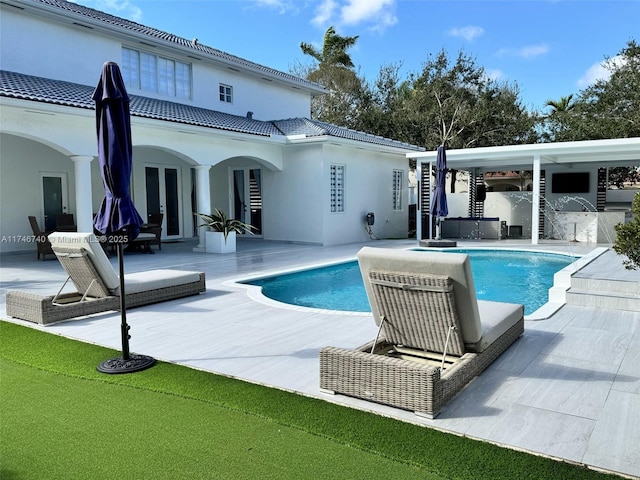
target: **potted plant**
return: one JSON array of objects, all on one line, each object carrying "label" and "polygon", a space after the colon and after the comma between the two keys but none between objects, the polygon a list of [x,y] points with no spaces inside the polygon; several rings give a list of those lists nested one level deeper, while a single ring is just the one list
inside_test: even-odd
[{"label": "potted plant", "polygon": [[633,270],[640,268],[640,192],[634,196],[632,207],[633,219],[629,222],[625,224],[619,224],[614,227],[617,235],[613,248],[618,254],[627,257],[622,261],[626,269]]},{"label": "potted plant", "polygon": [[199,226],[206,226],[210,230],[206,232],[205,243],[206,252],[211,253],[228,253],[235,252],[236,248],[236,233],[248,233],[253,234],[255,227],[239,220],[229,218],[225,212],[219,208],[215,208],[212,214],[204,214],[200,213],[196,214],[205,222]]}]

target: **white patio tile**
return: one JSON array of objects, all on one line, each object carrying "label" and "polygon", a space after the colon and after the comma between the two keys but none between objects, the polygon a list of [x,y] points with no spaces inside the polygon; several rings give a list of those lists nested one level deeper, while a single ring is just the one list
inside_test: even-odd
[{"label": "white patio tile", "polygon": [[548,410],[585,418],[596,419],[605,402],[614,380],[618,368],[616,366],[565,357],[546,355],[539,355],[522,373],[500,386],[496,393],[501,401]]},{"label": "white patio tile", "polygon": [[636,333],[631,339],[628,349],[624,359],[621,364],[612,388],[614,390],[637,394],[640,395],[640,333]]},{"label": "white patio tile", "polygon": [[589,442],[584,458],[586,463],[629,475],[640,477],[640,395],[631,393],[612,390],[599,418]]},{"label": "white patio tile", "polygon": [[488,416],[476,421],[465,433],[469,436],[488,440],[496,443],[568,460],[575,462],[582,462],[584,454],[587,448],[587,443],[592,433],[596,421],[540,408],[532,408],[522,405],[499,401],[493,404],[493,408],[499,413],[494,416]]},{"label": "white patio tile", "polygon": [[[208,291],[203,295],[128,310],[127,317],[131,330],[130,350],[173,362],[316,397],[331,402],[525,450],[640,477],[638,456],[640,407],[640,313],[610,311],[566,305],[546,320],[525,322],[525,335],[444,407],[437,419],[429,420],[406,411],[340,395],[320,393],[318,351],[325,346],[353,348],[373,339],[378,331],[371,316],[334,314],[259,302],[249,297],[247,290],[230,284],[231,280],[338,260],[352,259],[363,244],[328,247],[284,244],[250,240],[240,243],[237,255],[193,254],[193,242],[167,244],[155,255],[125,255],[126,272],[165,268],[206,271]],[[6,318],[4,293],[12,288],[53,295],[67,277],[56,260],[37,262],[33,257],[16,255],[1,257],[0,318]],[[107,312],[45,327],[15,320],[31,327],[120,350],[120,313]],[[394,242],[369,242],[370,246],[415,247],[413,240]],[[586,274],[598,279],[599,265],[590,263]],[[588,245],[569,245],[574,253],[589,251]],[[609,255],[605,269],[610,274],[617,272]],[[514,242],[508,245],[531,249],[527,242]]]},{"label": "white patio tile", "polygon": [[598,329],[568,326],[548,345],[541,351],[546,354],[612,365],[619,366],[625,356],[631,337],[629,333],[625,334],[616,331],[612,332]]}]

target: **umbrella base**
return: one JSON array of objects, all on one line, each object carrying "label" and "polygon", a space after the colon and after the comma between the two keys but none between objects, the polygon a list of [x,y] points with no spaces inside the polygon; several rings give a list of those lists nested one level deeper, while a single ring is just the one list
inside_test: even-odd
[{"label": "umbrella base", "polygon": [[98,365],[97,370],[103,373],[114,374],[131,373],[147,369],[155,364],[155,359],[148,356],[131,354],[129,360],[126,360],[120,357],[107,360]]},{"label": "umbrella base", "polygon": [[447,248],[456,247],[458,242],[449,240],[420,240],[420,247],[430,247]]}]

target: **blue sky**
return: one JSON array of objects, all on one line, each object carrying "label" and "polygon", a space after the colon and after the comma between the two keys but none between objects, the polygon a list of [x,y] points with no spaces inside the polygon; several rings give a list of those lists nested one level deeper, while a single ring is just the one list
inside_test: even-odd
[{"label": "blue sky", "polygon": [[428,57],[445,49],[453,59],[460,50],[471,56],[494,78],[518,84],[524,104],[529,108],[543,109],[546,100],[577,93],[603,74],[599,66],[606,57],[614,57],[632,38],[640,43],[640,0],[499,0],[495,1],[477,0],[76,0],[81,4],[136,21],[207,45],[278,70],[289,71],[297,64],[310,64],[312,59],[302,54],[299,46],[302,41],[321,47],[324,31],[333,25],[340,35],[359,36],[356,46],[350,50],[354,64],[368,81],[374,81],[382,65],[401,64],[401,74],[419,73]]}]

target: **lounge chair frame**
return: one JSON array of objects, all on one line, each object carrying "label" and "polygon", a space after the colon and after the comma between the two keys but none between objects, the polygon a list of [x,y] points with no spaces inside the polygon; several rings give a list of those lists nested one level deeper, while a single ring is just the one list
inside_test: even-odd
[{"label": "lounge chair frame", "polygon": [[367,275],[380,325],[378,338],[353,350],[334,347],[323,348],[320,353],[320,389],[326,393],[338,393],[412,411],[418,415],[433,418],[438,415],[442,407],[524,333],[524,318],[523,314],[495,340],[482,349],[464,343],[451,278],[443,275],[390,272],[371,270],[362,274]]},{"label": "lounge chair frame", "polygon": [[[41,324],[48,324],[83,316],[111,310],[120,310],[119,296],[110,291],[102,280],[87,251],[81,247],[63,247],[54,245],[53,249],[60,262],[76,287],[77,292],[61,294],[60,290],[55,296],[42,296],[28,292],[12,291],[8,292],[6,298],[7,315]],[[206,291],[204,272],[199,272],[197,281],[137,292],[126,293],[126,303],[128,308],[162,302],[198,294]]]}]

